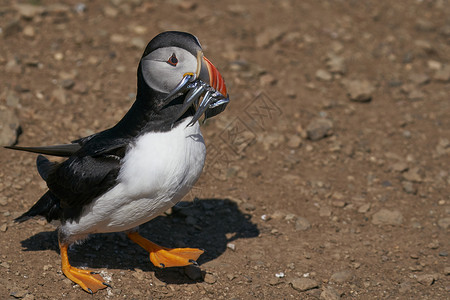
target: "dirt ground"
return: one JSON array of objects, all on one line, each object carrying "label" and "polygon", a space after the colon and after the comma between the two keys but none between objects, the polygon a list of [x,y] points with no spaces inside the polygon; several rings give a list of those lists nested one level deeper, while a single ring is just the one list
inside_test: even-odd
[{"label": "dirt ground", "polygon": [[[147,41],[163,30],[183,30],[197,35],[208,57],[218,67],[225,79],[232,102],[225,112],[202,126],[208,150],[207,164],[197,185],[177,207],[141,227],[143,235],[165,246],[200,247],[207,251],[199,260],[200,267],[158,269],[151,265],[147,253],[120,233],[96,235],[82,245],[74,246],[68,254],[73,265],[101,271],[112,287],[95,293],[90,299],[444,299],[450,298],[450,195],[450,4],[447,0],[397,1],[211,1],[201,0],[179,1],[97,1],[19,1],[5,0],[0,3],[0,111],[13,111],[20,121],[19,145],[44,145],[64,143],[113,126],[134,102],[137,64]],[[35,169],[35,155],[0,148],[0,299],[82,299],[89,296],[62,275],[55,228],[40,219],[16,225],[12,220],[28,209],[46,189]]]}]

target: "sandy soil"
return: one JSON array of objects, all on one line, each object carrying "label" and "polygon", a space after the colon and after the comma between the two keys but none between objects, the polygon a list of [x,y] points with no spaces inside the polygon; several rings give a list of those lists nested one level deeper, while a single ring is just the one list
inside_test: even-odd
[{"label": "sandy soil", "polygon": [[[202,127],[208,149],[207,165],[197,185],[178,207],[142,226],[143,235],[162,245],[199,247],[207,250],[199,261],[200,267],[158,269],[152,266],[145,251],[125,238],[122,233],[95,235],[86,243],[73,247],[69,253],[72,264],[101,271],[113,287],[98,292],[90,299],[351,299],[446,299],[450,292],[449,234],[450,218],[450,8],[448,0],[400,1],[173,1],[20,1],[33,6],[15,5],[17,1],[5,0],[0,5],[0,111],[13,111],[20,121],[19,145],[42,145],[64,143],[114,125],[134,102],[137,64],[146,43],[158,32],[175,29],[197,34],[208,56],[224,75],[232,102],[225,112]],[[46,189],[35,169],[35,155],[0,149],[0,299],[82,299],[88,295],[62,275],[55,228],[40,219],[14,225],[13,219],[28,209]]]}]

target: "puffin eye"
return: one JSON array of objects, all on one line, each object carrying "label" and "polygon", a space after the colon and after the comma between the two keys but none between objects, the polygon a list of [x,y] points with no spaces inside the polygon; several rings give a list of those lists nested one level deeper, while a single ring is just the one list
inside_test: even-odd
[{"label": "puffin eye", "polygon": [[171,57],[167,60],[167,63],[173,66],[176,66],[178,64],[178,60],[174,52]]}]

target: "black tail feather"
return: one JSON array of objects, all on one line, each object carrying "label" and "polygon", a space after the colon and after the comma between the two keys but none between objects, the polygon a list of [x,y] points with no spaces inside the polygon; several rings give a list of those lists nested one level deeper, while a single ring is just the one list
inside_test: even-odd
[{"label": "black tail feather", "polygon": [[61,213],[60,205],[60,201],[51,191],[47,191],[28,211],[19,217],[14,220],[16,222],[21,223],[33,217],[38,216],[42,216],[46,218],[49,223],[53,220],[57,220],[60,219]]}]

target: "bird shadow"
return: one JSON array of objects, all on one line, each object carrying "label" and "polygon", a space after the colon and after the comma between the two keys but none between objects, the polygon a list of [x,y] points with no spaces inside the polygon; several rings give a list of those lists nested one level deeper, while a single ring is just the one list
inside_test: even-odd
[{"label": "bird shadow", "polygon": [[[200,256],[198,262],[200,266],[206,262],[214,260],[226,251],[228,243],[241,238],[253,238],[259,236],[259,230],[256,224],[252,223],[251,216],[240,211],[236,202],[226,199],[196,199],[192,202],[182,201],[172,208],[170,213],[160,216],[140,226],[141,235],[160,245],[167,247],[187,247],[204,249],[205,253]],[[192,275],[192,266],[188,272],[186,267],[160,269],[153,266],[146,251],[129,240],[124,233],[113,233],[109,234],[94,234],[90,236],[89,240],[81,244],[75,244],[69,250],[69,257],[72,265],[80,267],[121,269],[149,271],[153,271],[156,277],[163,282],[176,284],[193,283],[204,280],[202,276]],[[37,251],[52,250],[59,252],[56,230],[37,233],[21,242],[24,251]],[[201,274],[201,269],[196,269],[193,274]]]}]

